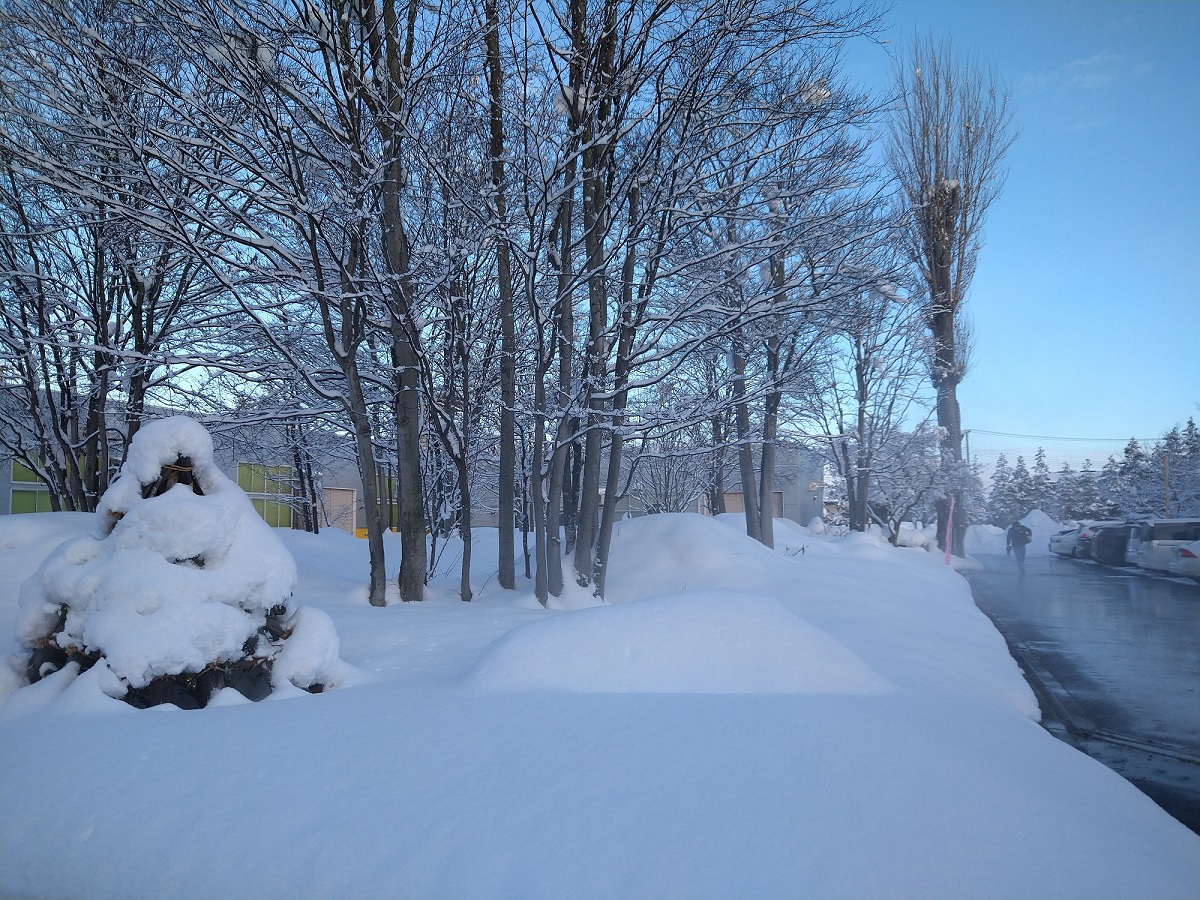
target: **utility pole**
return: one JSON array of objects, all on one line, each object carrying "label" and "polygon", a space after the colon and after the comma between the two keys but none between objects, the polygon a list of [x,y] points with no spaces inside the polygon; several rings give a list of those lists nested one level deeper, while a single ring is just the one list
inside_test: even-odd
[{"label": "utility pole", "polygon": [[1163,457],[1164,469],[1164,518],[1170,518],[1169,505],[1169,454],[1164,453]]}]

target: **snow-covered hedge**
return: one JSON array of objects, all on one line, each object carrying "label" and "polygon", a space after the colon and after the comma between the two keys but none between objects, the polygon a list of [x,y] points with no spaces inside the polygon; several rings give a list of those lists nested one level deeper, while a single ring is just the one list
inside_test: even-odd
[{"label": "snow-covered hedge", "polygon": [[222,687],[232,687],[257,700],[285,681],[315,692],[331,686],[339,654],[338,637],[325,612],[297,608],[290,600],[296,577],[295,561],[240,488],[216,468],[210,434],[197,422],[183,416],[146,423],[134,437],[119,476],[100,500],[95,533],[68,540],[55,550],[21,589],[18,635],[28,655],[26,674],[31,683],[67,667],[75,674],[99,664],[116,677],[100,679],[110,694],[142,707],[164,702],[201,707]]}]

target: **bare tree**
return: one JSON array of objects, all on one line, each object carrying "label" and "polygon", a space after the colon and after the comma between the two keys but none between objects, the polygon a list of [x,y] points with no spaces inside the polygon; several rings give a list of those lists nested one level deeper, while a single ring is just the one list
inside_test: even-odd
[{"label": "bare tree", "polygon": [[825,435],[827,458],[836,473],[845,479],[850,529],[862,531],[871,523],[869,501],[880,475],[879,467],[886,448],[894,447],[902,430],[914,415],[927,416],[927,388],[925,365],[928,340],[923,325],[923,311],[907,300],[908,290],[899,291],[884,272],[871,268],[854,279],[865,286],[841,308],[831,349],[831,365],[820,374],[820,402],[817,406],[817,420]]},{"label": "bare tree", "polygon": [[[1016,137],[1007,93],[997,74],[969,57],[956,56],[949,41],[917,40],[908,59],[897,64],[896,75],[900,104],[892,121],[889,160],[908,206],[908,250],[926,286],[926,322],[934,337],[929,372],[936,394],[937,425],[942,429],[942,454],[947,464],[962,462],[962,432],[957,387],[964,377],[967,359],[964,345],[965,325],[962,308],[974,274],[986,213],[1004,185],[1003,157]],[[947,524],[950,501],[939,504],[939,542]],[[954,528],[953,552],[961,556],[965,525]]]},{"label": "bare tree", "polygon": [[227,298],[188,244],[213,235],[206,224],[173,234],[157,226],[181,204],[216,215],[219,193],[207,189],[207,175],[224,172],[229,164],[218,148],[198,155],[198,170],[184,171],[160,164],[158,158],[197,137],[190,123],[178,121],[142,76],[190,83],[201,94],[205,83],[172,53],[167,40],[96,4],[49,5],[15,0],[0,7],[0,225],[0,359],[5,373],[4,438],[9,449],[48,484],[53,507],[91,510],[107,485],[107,479],[139,425],[152,391],[200,363],[205,337],[219,317],[213,303]]},{"label": "bare tree", "polygon": [[493,205],[497,239],[497,268],[496,275],[502,338],[500,371],[501,389],[498,504],[499,550],[499,584],[506,589],[515,588],[514,555],[515,414],[516,394],[515,350],[515,318],[507,224],[507,187],[505,175],[505,152],[503,96],[505,78],[500,50],[500,23],[496,0],[484,0],[486,60],[489,104],[489,152],[492,179]]}]

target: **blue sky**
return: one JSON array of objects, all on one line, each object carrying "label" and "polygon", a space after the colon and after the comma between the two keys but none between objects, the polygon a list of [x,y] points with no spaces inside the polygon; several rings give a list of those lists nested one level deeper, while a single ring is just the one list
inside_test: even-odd
[{"label": "blue sky", "polygon": [[[1154,438],[1191,416],[1200,421],[1200,2],[965,0],[899,0],[885,16],[887,46],[858,46],[848,59],[850,75],[868,88],[885,89],[890,82],[890,54],[906,53],[911,37],[930,32],[992,64],[1009,85],[1019,137],[1007,156],[1007,186],[991,210],[968,306],[975,328],[974,366],[959,391],[964,428],[971,429],[970,450],[986,466],[1001,453],[1032,455],[1038,445],[1045,446],[1052,467],[1090,457],[1097,467],[1131,437]],[[985,431],[1024,435],[1117,440],[1060,441],[987,435]]]}]

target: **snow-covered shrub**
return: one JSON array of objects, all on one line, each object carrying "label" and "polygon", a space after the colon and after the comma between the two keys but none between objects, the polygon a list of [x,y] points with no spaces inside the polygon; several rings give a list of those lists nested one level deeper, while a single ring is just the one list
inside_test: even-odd
[{"label": "snow-covered shrub", "polygon": [[912,522],[902,522],[895,536],[895,545],[901,547],[923,548],[936,540],[930,530],[916,527]]},{"label": "snow-covered shrub", "polygon": [[287,680],[306,690],[319,691],[331,685],[340,646],[331,622],[319,611],[298,609],[290,599],[296,576],[295,560],[255,510],[248,496],[214,465],[212,438],[200,424],[183,416],[146,423],[135,435],[119,476],[100,500],[95,533],[67,540],[51,554],[21,589],[18,635],[28,654],[27,677],[32,683],[74,661],[82,671],[101,661],[117,678],[105,680],[109,693],[142,708],[168,701],[184,707],[203,707],[213,693],[228,685],[257,700]]}]

